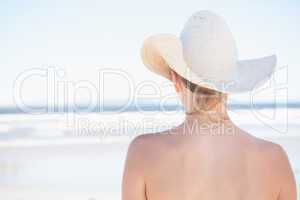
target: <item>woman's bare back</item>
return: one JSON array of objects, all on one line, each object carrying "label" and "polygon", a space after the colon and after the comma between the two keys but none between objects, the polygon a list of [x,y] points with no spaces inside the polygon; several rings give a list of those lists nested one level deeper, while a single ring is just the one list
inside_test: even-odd
[{"label": "woman's bare back", "polygon": [[[127,161],[127,165],[125,169],[123,188],[123,199],[128,200],[198,200],[202,199],[209,200],[239,200],[243,199],[256,200],[296,199],[293,183],[294,179],[286,155],[279,145],[256,138],[238,129],[233,134],[213,135],[209,134],[197,135],[182,135],[180,129],[171,133],[152,134],[140,136],[133,141],[129,150],[128,156],[131,161]],[[135,195],[134,191],[131,192],[127,187],[144,188],[144,192]]]}]

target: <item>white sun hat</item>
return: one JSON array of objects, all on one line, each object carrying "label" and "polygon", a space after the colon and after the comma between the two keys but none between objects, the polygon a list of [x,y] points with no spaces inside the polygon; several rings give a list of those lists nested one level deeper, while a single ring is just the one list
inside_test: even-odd
[{"label": "white sun hat", "polygon": [[225,21],[221,17],[210,11],[199,11],[190,17],[186,23],[180,37],[170,34],[157,34],[146,39],[142,47],[141,53],[143,62],[151,71],[170,79],[170,70],[174,71],[184,78],[200,86],[226,93],[237,93],[250,91],[260,86],[267,81],[272,74],[276,65],[276,55],[247,60],[238,60],[237,48],[234,38]]}]

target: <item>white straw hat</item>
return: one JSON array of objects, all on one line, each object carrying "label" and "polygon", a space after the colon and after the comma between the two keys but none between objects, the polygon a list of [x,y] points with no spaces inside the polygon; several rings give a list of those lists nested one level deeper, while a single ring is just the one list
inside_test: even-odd
[{"label": "white straw hat", "polygon": [[170,34],[157,34],[146,39],[143,45],[141,54],[143,62],[151,71],[170,79],[170,71],[173,70],[186,79],[198,85],[226,93],[237,93],[250,91],[266,82],[273,72],[276,65],[276,57],[275,55],[249,60],[238,60],[237,49],[235,41],[225,21],[219,16],[210,11],[199,11],[190,17],[183,29],[180,37]]}]

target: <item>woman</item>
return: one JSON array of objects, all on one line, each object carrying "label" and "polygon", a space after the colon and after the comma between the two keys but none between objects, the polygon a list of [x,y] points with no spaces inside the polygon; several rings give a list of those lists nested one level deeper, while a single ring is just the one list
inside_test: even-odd
[{"label": "woman", "polygon": [[235,43],[232,35],[223,19],[210,11],[200,11],[193,15],[185,25],[180,38],[166,34],[152,36],[146,40],[142,49],[142,57],[145,64],[150,70],[167,78],[172,81],[186,111],[186,119],[181,125],[173,129],[160,133],[143,135],[136,138],[130,145],[124,172],[122,200],[194,200],[198,199],[215,200],[225,199],[238,200],[242,199],[281,200],[296,200],[296,189],[294,177],[286,153],[279,145],[257,138],[238,128],[230,119],[226,111],[227,94],[250,91],[264,83],[273,72],[276,62],[276,57],[272,56],[251,60],[238,61]]}]

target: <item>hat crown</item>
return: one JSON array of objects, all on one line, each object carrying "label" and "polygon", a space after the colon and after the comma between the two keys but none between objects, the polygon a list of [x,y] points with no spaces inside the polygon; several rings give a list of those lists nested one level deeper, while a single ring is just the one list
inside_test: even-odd
[{"label": "hat crown", "polygon": [[227,74],[229,75],[232,69],[236,67],[237,57],[237,50],[235,42],[233,36],[228,27],[225,21],[219,16],[215,14],[210,11],[199,11],[190,17],[186,23],[180,37],[182,43],[183,51],[183,56],[189,68],[194,72],[200,76],[206,77],[212,79],[219,79],[221,78],[226,80]]}]

